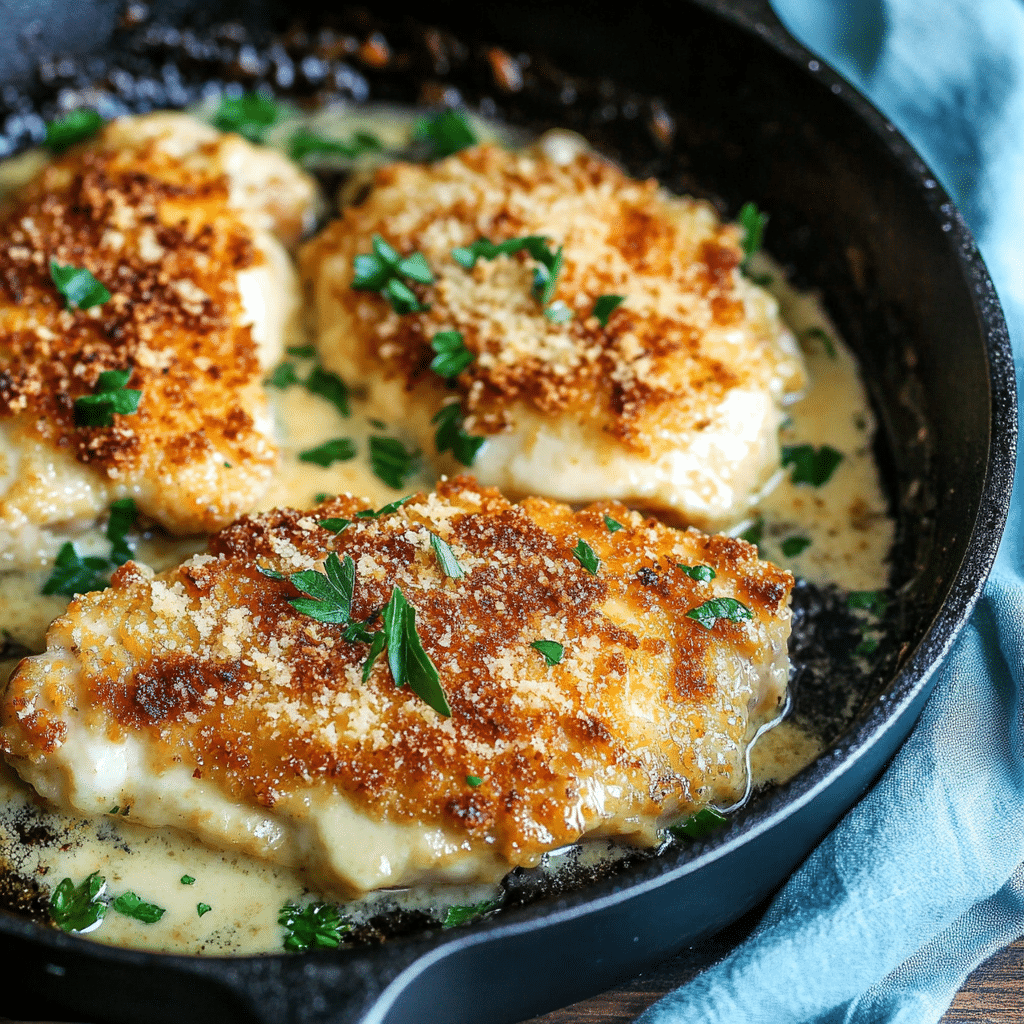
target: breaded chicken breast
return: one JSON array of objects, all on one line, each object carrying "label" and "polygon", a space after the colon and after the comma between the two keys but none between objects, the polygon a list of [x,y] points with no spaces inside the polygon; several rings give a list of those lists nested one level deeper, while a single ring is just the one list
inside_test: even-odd
[{"label": "breaded chicken breast", "polygon": [[[295,272],[286,250],[311,220],[316,194],[314,183],[281,155],[216,132],[184,114],[163,114],[114,121],[90,142],[49,163],[34,179],[0,203],[0,568],[41,564],[53,553],[53,533],[65,535],[102,518],[113,499],[132,497],[140,510],[175,534],[215,530],[249,507],[267,486],[275,460],[271,419],[261,385],[264,370],[278,360],[298,317],[300,299]],[[135,412],[115,410],[102,425],[83,408],[114,383],[140,395]],[[103,288],[83,298],[90,275]],[[128,375],[127,380],[100,376],[110,371]]]},{"label": "breaded chicken breast", "polygon": [[[480,480],[516,495],[541,494],[572,501],[616,498],[704,528],[722,528],[742,519],[757,491],[778,468],[777,432],[785,404],[805,383],[801,356],[770,295],[742,275],[739,229],[721,222],[710,204],[670,195],[653,181],[637,182],[589,151],[548,155],[543,145],[520,153],[485,144],[428,166],[400,163],[377,170],[370,193],[303,249],[301,262],[314,304],[322,361],[355,386],[366,386],[389,418],[405,422],[427,454],[453,448],[451,430],[438,438],[436,416],[445,403],[459,402],[462,433],[487,436],[471,465]],[[424,256],[429,275],[414,262],[383,269],[399,283],[373,288],[372,262],[382,243],[399,257]],[[437,459],[438,469],[449,471],[456,465],[449,454]],[[465,361],[444,366],[444,352]]]},{"label": "breaded chicken breast", "polygon": [[377,514],[353,497],[335,498],[310,512],[282,510],[244,518],[212,538],[207,552],[160,576],[130,562],[115,573],[110,590],[78,597],[50,629],[46,653],[21,662],[2,701],[0,744],[12,766],[45,798],[72,812],[93,815],[129,805],[132,821],[183,828],[207,842],[304,868],[314,883],[351,892],[427,879],[492,880],[584,835],[616,835],[653,845],[659,825],[710,803],[730,804],[746,791],[745,750],[756,728],[779,714],[787,684],[790,574],[758,560],[756,548],[740,540],[672,529],[612,502],[577,511],[536,497],[516,505],[462,477]]}]

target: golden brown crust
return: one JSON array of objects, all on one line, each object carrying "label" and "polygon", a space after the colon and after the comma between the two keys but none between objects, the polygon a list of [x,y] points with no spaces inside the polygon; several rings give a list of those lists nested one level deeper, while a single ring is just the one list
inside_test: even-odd
[{"label": "golden brown crust", "polygon": [[[332,784],[371,816],[442,825],[523,864],[612,818],[624,823],[692,809],[711,799],[730,800],[743,791],[742,749],[758,687],[751,674],[774,664],[781,676],[765,688],[783,687],[791,575],[757,559],[756,549],[742,541],[673,530],[611,502],[577,512],[540,498],[516,505],[462,477],[378,520],[356,519],[338,535],[317,524],[324,517],[352,518],[367,502],[342,496],[308,513],[287,509],[245,518],[212,538],[208,554],[156,578],[130,563],[115,574],[110,591],[77,599],[48,635],[48,648],[72,652],[82,668],[77,683],[54,682],[44,656],[26,661],[13,678],[2,711],[5,749],[35,762],[60,740],[53,732],[71,705],[113,742],[132,733],[147,736],[155,772],[181,760],[238,801],[270,808],[313,785]],[[383,657],[363,684],[360,676],[368,644],[343,640],[341,626],[319,622],[292,609],[293,584],[261,575],[259,566],[285,573],[321,566],[329,551],[352,557],[357,568],[352,618],[367,619],[380,611],[397,585],[416,610],[416,624],[425,649],[438,668],[453,714],[446,720],[407,690],[397,690]],[[714,595],[739,598],[754,612],[751,622],[720,621],[709,631],[685,614]],[[443,576],[430,545],[430,532],[448,540],[467,575],[460,580]],[[551,668],[530,644],[543,638],[564,644],[564,660]],[[582,538],[601,559],[596,575],[586,571],[571,551]],[[717,574],[712,583],[693,581],[679,565],[709,564]],[[50,712],[38,721],[24,717],[34,693]],[[625,526],[610,533],[605,512]]]},{"label": "golden brown crust", "polygon": [[[398,163],[379,170],[368,200],[348,210],[303,250],[302,264],[318,295],[321,337],[340,310],[345,322],[338,334],[355,337],[355,358],[360,371],[399,379],[409,388],[438,383],[428,370],[434,333],[455,329],[477,358],[455,381],[471,431],[495,432],[508,425],[510,408],[520,402],[548,416],[564,413],[592,423],[636,452],[649,450],[661,432],[692,430],[733,388],[744,385],[769,386],[774,377],[793,378],[800,365],[780,369],[778,363],[793,359],[777,349],[780,326],[772,317],[746,308],[752,287],[738,272],[741,255],[737,227],[721,223],[707,204],[664,194],[655,181],[631,180],[610,163],[586,152],[563,165],[537,151],[516,154],[486,144],[427,167]],[[370,250],[371,235],[378,233],[401,253],[423,252],[438,280],[413,288],[429,311],[398,316],[379,295],[351,290],[353,256]],[[568,324],[551,323],[530,291],[534,262],[525,252],[478,262],[471,272],[451,259],[451,249],[485,237],[494,242],[537,234],[548,236],[552,249],[564,245],[564,263],[553,299],[566,302],[576,314]],[[601,294],[627,297],[603,327],[591,310]],[[744,333],[741,349],[721,335],[737,325]],[[774,390],[800,384],[789,379]]]}]

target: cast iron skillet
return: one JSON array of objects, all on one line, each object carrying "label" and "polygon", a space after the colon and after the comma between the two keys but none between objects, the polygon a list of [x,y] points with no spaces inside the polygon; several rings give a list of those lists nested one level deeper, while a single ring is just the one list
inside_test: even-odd
[{"label": "cast iron skillet", "polygon": [[[378,947],[306,955],[216,959],[155,955],[108,948],[0,914],[0,957],[6,965],[5,1013],[29,1016],[37,1009],[111,1021],[514,1022],[582,998],[633,974],[736,919],[776,888],[871,782],[910,729],[931,689],[935,670],[978,598],[996,551],[1010,498],[1016,432],[1013,368],[1005,327],[991,283],[963,222],[921,161],[887,121],[785,33],[764,0],[694,0],[601,6],[515,0],[482,5],[472,14],[441,1],[425,12],[435,23],[456,25],[461,36],[496,42],[513,51],[544,52],[571,74],[612,79],[644,96],[658,95],[676,120],[668,184],[714,197],[732,214],[748,198],[772,212],[770,247],[802,284],[819,288],[836,323],[861,359],[880,421],[894,510],[901,525],[894,573],[899,586],[892,625],[900,641],[867,689],[862,706],[831,751],[787,785],[750,802],[724,831],[695,846],[647,859],[589,887],[513,909],[473,927],[392,940]],[[0,83],[25,78],[41,56],[108,47],[121,7],[105,0],[45,3],[13,0],[0,39]],[[252,25],[280,20],[273,6],[169,0],[152,6],[166,22],[194,14],[240,16]]]}]

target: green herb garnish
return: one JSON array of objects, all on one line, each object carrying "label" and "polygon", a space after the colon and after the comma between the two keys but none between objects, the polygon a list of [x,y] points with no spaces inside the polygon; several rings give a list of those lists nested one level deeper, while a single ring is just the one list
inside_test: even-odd
[{"label": "green herb garnish", "polygon": [[415,608],[408,603],[399,588],[395,587],[382,616],[388,663],[397,686],[402,687],[407,682],[413,692],[440,714],[450,718],[452,712],[440,684],[438,671],[424,650],[415,626]]},{"label": "green herb garnish", "polygon": [[783,446],[781,450],[781,463],[783,467],[792,466],[790,478],[793,484],[806,484],[817,487],[821,486],[829,480],[844,457],[842,453],[828,445],[817,448],[811,445],[798,445],[796,446]]},{"label": "green herb garnish", "polygon": [[687,612],[686,616],[696,621],[707,630],[711,630],[720,619],[736,623],[752,619],[753,615],[749,608],[737,600],[729,597],[720,597],[711,599]]},{"label": "green herb garnish", "polygon": [[265,94],[250,92],[237,97],[224,97],[213,119],[214,126],[223,132],[235,132],[252,142],[261,142],[268,128],[274,125],[280,117],[280,110],[275,100]]},{"label": "green herb garnish", "polygon": [[212,910],[212,906],[203,902],[199,902],[197,905],[197,916],[200,918]]},{"label": "green herb garnish", "polygon": [[430,541],[440,566],[445,575],[451,578],[460,579],[466,575],[449,544],[437,535],[430,533]]},{"label": "green herb garnish", "polygon": [[764,231],[769,218],[767,214],[760,212],[756,204],[752,202],[747,202],[741,207],[738,217],[738,222],[743,230],[742,249],[744,257],[740,268],[745,270],[750,259],[761,247],[763,241]]},{"label": "green herb garnish", "polygon": [[367,509],[356,512],[354,518],[359,519],[378,519],[382,517],[393,513],[412,498],[412,494],[385,505],[378,510]]},{"label": "green herb garnish", "polygon": [[64,117],[47,122],[45,144],[54,153],[62,152],[74,144],[92,137],[105,124],[103,119],[96,111],[79,108],[69,112]]},{"label": "green herb garnish", "polygon": [[288,346],[286,352],[293,356],[301,358],[315,358],[316,354],[315,346],[310,344],[295,346]]},{"label": "green herb garnish", "polygon": [[821,343],[827,355],[831,358],[836,358],[836,349],[832,338],[822,328],[814,326],[803,331],[801,336],[806,339],[815,340]]},{"label": "green herb garnish", "polygon": [[339,413],[347,418],[350,414],[349,397],[348,388],[339,376],[318,366],[311,371],[310,375],[304,383],[306,388],[312,393],[324,398],[333,404]]},{"label": "green herb garnish", "polygon": [[462,429],[462,414],[459,402],[454,402],[441,408],[431,421],[437,428],[435,435],[435,446],[438,453],[450,451],[455,459],[464,466],[471,466],[480,448],[485,443],[486,438],[469,434]]},{"label": "green herb garnish", "polygon": [[557,642],[548,640],[536,640],[529,645],[540,653],[541,653],[545,660],[548,667],[556,665],[560,663],[564,654],[564,649],[563,645]]},{"label": "green herb garnish", "polygon": [[539,265],[534,269],[533,294],[542,306],[547,306],[552,299],[563,260],[561,245],[556,251],[551,249],[545,236],[514,237],[501,243],[494,243],[485,238],[479,239],[470,246],[453,249],[450,256],[467,269],[471,269],[479,258],[491,260],[500,255],[508,255],[525,250]]},{"label": "green herb garnish", "polygon": [[798,556],[812,544],[810,538],[804,536],[794,535],[783,540],[780,547],[783,555],[788,558]]},{"label": "green herb garnish", "polygon": [[160,920],[166,911],[158,906],[144,901],[131,890],[115,898],[110,905],[117,912],[130,918],[149,924],[153,924]]},{"label": "green herb garnish", "polygon": [[466,775],[466,780],[467,784],[473,787],[479,787],[482,783],[482,778],[474,775]]},{"label": "green herb garnish", "polygon": [[603,518],[607,529],[612,533],[624,529],[624,525],[620,523],[606,514],[604,514]]},{"label": "green herb garnish", "polygon": [[59,551],[56,557],[53,571],[41,588],[41,593],[47,595],[60,594],[70,596],[105,589],[109,584],[108,576],[111,566],[107,558],[96,556],[80,556],[72,542],[66,542]]},{"label": "green herb garnish", "polygon": [[383,148],[380,139],[367,131],[355,131],[347,142],[343,142],[326,138],[303,126],[289,138],[288,149],[291,159],[300,162],[310,156],[338,156],[348,159],[354,159],[366,153],[379,151]]},{"label": "green herb garnish", "polygon": [[408,451],[401,442],[394,438],[373,436],[369,440],[371,466],[375,475],[389,486],[396,489],[402,488],[407,478],[415,473],[418,468],[420,460],[420,451]]},{"label": "green herb garnish", "polygon": [[51,279],[58,291],[64,299],[67,309],[79,309],[83,310],[106,303],[111,297],[109,290],[92,275],[90,271],[70,265],[62,265],[51,259],[49,268]]},{"label": "green herb garnish", "polygon": [[500,904],[498,900],[490,900],[471,905],[461,905],[449,907],[440,927],[447,929],[467,923],[493,910],[497,909]]},{"label": "green herb garnish", "polygon": [[726,817],[713,807],[707,806],[670,827],[669,831],[676,837],[694,840],[701,838],[718,829],[727,821]]},{"label": "green herb garnish", "polygon": [[114,414],[125,415],[133,414],[137,411],[142,395],[141,390],[130,389],[125,387],[132,374],[131,369],[104,371],[98,377],[95,393],[89,395],[81,396],[74,401],[74,413],[76,426],[109,427],[114,425]]},{"label": "green herb garnish", "polygon": [[186,874],[180,877],[180,883],[184,885],[193,885],[197,879],[190,875]]},{"label": "green herb garnish", "polygon": [[606,327],[611,313],[621,305],[625,300],[626,296],[608,294],[597,297],[592,310],[592,315],[598,320],[602,327]]},{"label": "green herb garnish", "polygon": [[301,907],[288,903],[279,911],[278,923],[284,927],[286,932],[283,942],[283,949],[293,952],[302,952],[318,948],[336,948],[340,945],[341,937],[352,926],[340,915],[337,906],[324,903],[314,903]]},{"label": "green herb garnish", "polygon": [[459,331],[452,330],[436,333],[431,342],[431,347],[436,354],[432,360],[429,368],[438,375],[447,379],[453,378],[472,363],[476,356],[465,347],[463,336]]},{"label": "green herb garnish", "polygon": [[102,898],[106,880],[95,871],[76,886],[67,876],[58,884],[51,894],[49,908],[52,922],[65,932],[87,932],[99,925],[107,911],[107,905]]},{"label": "green herb garnish", "polygon": [[284,390],[293,385],[301,383],[296,371],[294,365],[288,362],[284,362],[277,366],[269,376],[265,379],[264,383],[269,386]]},{"label": "green herb garnish", "polygon": [[765,528],[765,521],[763,516],[758,516],[755,520],[752,525],[738,535],[740,539],[744,540],[756,546],[760,546],[762,542]]},{"label": "green herb garnish", "polygon": [[327,530],[334,533],[341,533],[352,521],[344,518],[326,518],[318,521],[318,525]]},{"label": "green herb garnish", "polygon": [[879,645],[878,639],[873,637],[866,637],[860,642],[854,650],[854,655],[859,656],[867,656],[873,654],[877,649]]},{"label": "green herb garnish", "polygon": [[695,581],[704,583],[715,579],[716,575],[715,570],[710,566],[703,564],[699,564],[693,567],[677,563],[678,568],[682,570],[685,574]]},{"label": "green herb garnish", "polygon": [[881,591],[853,591],[847,595],[847,607],[852,610],[865,610],[879,617],[883,615],[888,608],[889,600],[885,593]]},{"label": "green herb garnish", "polygon": [[579,538],[576,547],[572,549],[572,552],[583,568],[591,574],[596,575],[599,565],[599,560],[597,555],[584,539]]},{"label": "green herb garnish", "polygon": [[430,159],[444,158],[478,143],[478,138],[465,114],[456,110],[446,110],[435,115],[419,118],[413,127],[413,140],[427,143],[430,148]]},{"label": "green herb garnish", "polygon": [[330,552],[325,561],[325,573],[314,570],[306,570],[286,575],[287,580],[307,597],[290,599],[289,604],[298,611],[321,622],[349,625],[355,576],[355,566],[352,558],[346,554],[342,562],[336,552]]},{"label": "green herb garnish", "polygon": [[326,442],[319,446],[299,453],[300,461],[316,464],[326,468],[336,462],[352,460],[357,453],[354,442],[349,438],[336,438]]},{"label": "green herb garnish", "polygon": [[111,543],[110,561],[119,566],[131,559],[134,555],[134,550],[127,542],[127,534],[134,525],[137,517],[137,510],[135,502],[132,498],[124,498],[111,502],[110,513],[106,530],[106,537]]},{"label": "green herb garnish", "polygon": [[355,255],[353,262],[354,275],[351,287],[356,290],[376,291],[387,299],[396,313],[403,314],[423,311],[430,308],[420,304],[415,294],[402,278],[421,284],[431,284],[435,279],[424,256],[417,251],[403,258],[377,233],[372,238],[372,252]]}]

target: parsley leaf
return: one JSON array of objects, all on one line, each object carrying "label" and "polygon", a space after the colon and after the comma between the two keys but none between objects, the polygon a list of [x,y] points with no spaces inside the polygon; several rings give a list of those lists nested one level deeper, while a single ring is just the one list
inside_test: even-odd
[{"label": "parsley leaf", "polygon": [[726,823],[727,819],[716,808],[708,806],[690,815],[681,821],[671,826],[669,830],[674,836],[693,840],[701,838],[716,830]]},{"label": "parsley leaf", "polygon": [[130,389],[125,387],[133,372],[129,369],[103,372],[98,377],[95,394],[78,397],[74,403],[74,415],[77,426],[111,427],[114,423],[114,414],[127,415],[137,411],[142,395],[141,390]]},{"label": "parsley leaf", "polygon": [[100,924],[107,911],[107,904],[101,899],[106,886],[105,879],[94,871],[77,886],[67,876],[58,884],[51,894],[49,908],[52,921],[63,931],[84,933],[92,930]]},{"label": "parsley leaf", "polygon": [[563,645],[557,642],[548,640],[536,640],[529,645],[540,653],[541,653],[549,667],[560,663],[564,654],[564,649]]},{"label": "parsley leaf", "polygon": [[782,554],[786,557],[795,557],[799,555],[811,545],[811,540],[804,536],[794,535],[783,540],[780,546]]},{"label": "parsley leaf", "polygon": [[331,402],[342,416],[348,417],[350,413],[348,388],[339,376],[316,365],[304,383],[307,390]]},{"label": "parsley leaf", "polygon": [[340,915],[337,906],[324,903],[313,903],[301,908],[288,902],[279,912],[278,923],[284,927],[286,932],[283,942],[283,949],[293,952],[302,952],[318,948],[336,948],[340,945],[341,937],[352,926]]},{"label": "parsley leaf", "polygon": [[92,275],[90,271],[70,265],[61,265],[51,258],[49,267],[51,279],[64,300],[68,310],[75,308],[83,310],[106,303],[111,297],[109,290]]},{"label": "parsley leaf", "polygon": [[744,540],[758,547],[763,540],[765,525],[765,521],[763,516],[758,516],[752,525],[738,535],[740,539]]},{"label": "parsley leaf", "polygon": [[348,461],[356,456],[356,448],[351,438],[335,438],[326,442],[319,446],[299,453],[300,461],[316,464],[325,468],[339,461]]},{"label": "parsley leaf", "polygon": [[158,906],[144,901],[131,890],[115,898],[111,905],[116,912],[133,919],[149,924],[155,923],[160,920],[166,911]]},{"label": "parsley leaf", "polygon": [[187,874],[180,877],[180,883],[184,885],[193,885],[196,881],[195,877]]},{"label": "parsley leaf", "polygon": [[459,563],[450,545],[437,535],[430,533],[430,542],[442,570],[447,577],[458,579],[463,578],[466,574]]},{"label": "parsley leaf", "polygon": [[598,297],[595,302],[592,310],[592,314],[599,322],[602,327],[606,327],[611,313],[621,305],[625,300],[626,296],[607,294]]},{"label": "parsley leaf", "polygon": [[719,619],[736,623],[752,619],[753,615],[749,608],[737,600],[729,597],[721,597],[711,599],[687,612],[685,616],[697,621],[704,629],[712,630]]},{"label": "parsley leaf", "polygon": [[213,909],[211,905],[203,902],[199,902],[196,907],[197,911],[197,916],[200,918]]},{"label": "parsley leaf", "polygon": [[288,346],[286,350],[288,354],[301,358],[315,358],[316,354],[315,346],[311,344],[306,345]]},{"label": "parsley leaf", "polygon": [[853,653],[857,656],[865,656],[873,654],[878,649],[879,641],[876,637],[866,637],[858,644]]},{"label": "parsley leaf", "polygon": [[377,233],[372,238],[372,253],[357,254],[353,260],[354,277],[350,286],[355,290],[377,291],[388,300],[395,312],[402,314],[424,311],[429,307],[420,304],[414,292],[401,278],[407,278],[415,283],[430,284],[435,280],[423,254],[415,252],[403,258]]},{"label": "parsley leaf", "polygon": [[428,368],[440,376],[449,379],[456,376],[473,362],[475,355],[465,347],[463,336],[459,331],[452,330],[436,333],[431,342],[431,347],[436,354]]},{"label": "parsley leaf", "polygon": [[843,458],[843,454],[830,446],[825,444],[819,448],[809,445],[783,446],[781,450],[781,463],[783,467],[792,466],[791,481],[795,484],[806,484],[817,487],[826,483],[831,477]]},{"label": "parsley leaf", "polygon": [[48,595],[60,594],[70,596],[104,589],[109,585],[108,574],[111,566],[108,560],[98,556],[80,556],[72,542],[66,542],[59,551],[56,557],[53,571],[41,588],[41,593]]},{"label": "parsley leaf", "polygon": [[347,142],[343,142],[323,137],[306,127],[302,127],[291,135],[288,145],[289,156],[299,163],[311,156],[338,156],[348,159],[353,159],[366,153],[379,151],[383,148],[379,137],[365,131],[355,131]]},{"label": "parsley leaf", "polygon": [[752,202],[747,202],[741,207],[738,217],[738,222],[743,230],[742,249],[744,257],[740,268],[745,270],[749,260],[761,247],[763,240],[764,230],[769,219],[768,214],[760,212],[756,204]]},{"label": "parsley leaf", "polygon": [[383,652],[388,638],[383,630],[374,634],[371,644],[362,668],[362,682],[365,684],[368,680],[374,664],[379,656]]},{"label": "parsley leaf", "polygon": [[293,364],[285,362],[277,366],[267,379],[263,382],[267,385],[283,390],[295,384],[301,383]]},{"label": "parsley leaf", "polygon": [[134,548],[127,543],[127,534],[134,525],[137,515],[136,504],[132,498],[124,498],[112,502],[105,536],[111,543],[110,561],[118,566],[122,565],[134,556]]},{"label": "parsley leaf", "polygon": [[473,787],[479,787],[482,783],[482,778],[474,775],[467,775],[466,780],[467,784]]},{"label": "parsley leaf", "polygon": [[400,490],[407,478],[415,473],[418,468],[420,460],[420,452],[407,450],[401,442],[394,438],[373,436],[369,440],[371,466],[375,475],[390,487]]},{"label": "parsley leaf", "polygon": [[801,332],[801,337],[806,339],[818,341],[823,347],[829,358],[835,359],[837,354],[833,340],[826,331],[819,327],[813,326]]},{"label": "parsley leaf", "polygon": [[[552,251],[545,236],[534,235],[509,239],[501,243],[494,243],[483,237],[467,247],[461,247],[451,250],[451,258],[467,269],[471,269],[479,258],[491,260],[500,255],[509,255],[524,250],[539,264],[534,270],[533,294],[542,306],[547,306],[553,297],[563,260],[563,248]],[[556,322],[563,322],[556,319],[563,313],[555,313]]]},{"label": "parsley leaf", "polygon": [[496,900],[486,900],[472,905],[458,905],[449,907],[441,924],[442,929],[452,928],[467,923],[488,913],[498,908],[500,901]]},{"label": "parsley leaf", "polygon": [[889,603],[888,598],[883,591],[853,591],[847,595],[847,607],[852,610],[861,609],[878,616],[884,615]]},{"label": "parsley leaf", "polygon": [[435,435],[435,447],[439,454],[449,450],[458,462],[467,467],[471,466],[480,448],[485,443],[486,438],[469,434],[462,429],[462,416],[459,402],[454,402],[441,408],[431,421],[437,428]]},{"label": "parsley leaf", "polygon": [[378,519],[382,517],[393,513],[412,498],[412,494],[392,502],[375,511],[371,509],[361,510],[355,513],[355,519]]},{"label": "parsley leaf", "polygon": [[274,99],[262,93],[249,92],[237,97],[225,96],[213,118],[213,125],[223,132],[235,132],[252,142],[261,142],[268,128],[278,122],[280,111]]},{"label": "parsley leaf", "polygon": [[351,522],[351,520],[342,518],[326,518],[319,520],[318,525],[334,533],[341,533]]},{"label": "parsley leaf", "polygon": [[69,112],[62,118],[47,122],[45,144],[54,153],[62,152],[74,144],[87,139],[94,135],[104,124],[103,118],[93,110],[79,108]]},{"label": "parsley leaf", "polygon": [[351,607],[355,577],[355,567],[352,557],[347,554],[342,562],[336,552],[330,552],[325,561],[325,572],[306,570],[291,574],[286,577],[306,597],[289,600],[289,604],[298,611],[321,622],[348,625],[350,621]]},{"label": "parsley leaf", "polygon": [[413,138],[417,141],[425,142],[429,145],[431,159],[438,159],[449,156],[478,143],[478,138],[467,117],[463,112],[455,110],[445,110],[435,115],[419,118],[413,127]]},{"label": "parsley leaf", "polygon": [[584,569],[593,575],[596,575],[599,565],[599,561],[598,557],[590,546],[581,537],[572,552]]},{"label": "parsley leaf", "polygon": [[716,575],[715,570],[709,566],[702,563],[692,567],[677,563],[677,566],[688,576],[695,581],[704,583],[715,579]]},{"label": "parsley leaf", "polygon": [[603,517],[607,529],[612,533],[616,532],[624,528],[623,524],[620,523],[606,514]]},{"label": "parsley leaf", "polygon": [[415,608],[408,603],[399,588],[395,587],[382,615],[388,662],[395,683],[399,688],[408,683],[411,690],[438,713],[447,717],[451,717],[451,710],[441,686],[437,670],[424,650],[415,626]]}]

